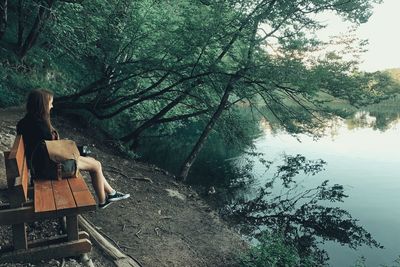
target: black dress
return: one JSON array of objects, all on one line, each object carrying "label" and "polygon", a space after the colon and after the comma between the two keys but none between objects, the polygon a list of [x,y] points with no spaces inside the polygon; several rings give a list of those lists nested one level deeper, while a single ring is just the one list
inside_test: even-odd
[{"label": "black dress", "polygon": [[25,148],[26,158],[28,163],[28,167],[31,168],[31,160],[32,154],[35,148],[45,140],[53,140],[53,136],[45,121],[27,113],[24,118],[19,121],[17,125],[17,134],[21,134],[23,137]]}]

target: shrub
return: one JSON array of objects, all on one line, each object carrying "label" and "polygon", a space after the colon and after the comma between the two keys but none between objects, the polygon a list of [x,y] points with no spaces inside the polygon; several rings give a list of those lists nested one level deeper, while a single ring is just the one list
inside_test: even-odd
[{"label": "shrub", "polygon": [[306,267],[310,266],[314,266],[314,261],[310,258],[301,258],[295,246],[286,241],[282,233],[270,233],[267,231],[263,231],[258,240],[257,244],[252,247],[246,255],[241,255],[239,260],[240,266],[247,267],[263,267],[268,266],[272,267],[279,266],[302,266]]}]

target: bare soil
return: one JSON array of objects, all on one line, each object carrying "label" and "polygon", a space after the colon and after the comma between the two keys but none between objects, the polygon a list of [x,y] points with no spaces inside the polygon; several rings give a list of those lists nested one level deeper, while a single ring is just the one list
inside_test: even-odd
[{"label": "bare soil", "polygon": [[[96,129],[91,125],[82,126],[77,120],[64,116],[53,117],[53,121],[62,138],[74,139],[78,144],[92,144],[93,157],[101,161],[106,178],[116,190],[132,194],[129,199],[114,203],[105,209],[84,214],[85,218],[92,222],[102,234],[120,247],[125,253],[133,257],[144,266],[237,266],[237,256],[246,250],[246,244],[236,232],[228,227],[226,223],[220,219],[218,215],[196,192],[186,185],[175,181],[168,172],[151,165],[126,158],[109,142],[105,141]],[[24,116],[24,110],[20,107],[0,109],[0,151],[9,150],[15,138],[15,126],[18,120]],[[34,239],[58,233],[60,229],[57,221],[34,223],[29,226],[29,238]],[[58,259],[52,261],[35,264],[35,266],[81,266],[79,259]],[[91,256],[96,266],[113,266],[98,248],[94,247]],[[10,227],[0,227],[0,247],[10,243]],[[5,177],[3,153],[0,153],[0,188],[5,188]],[[7,202],[5,190],[0,190],[0,201]],[[7,264],[4,266],[33,266],[30,264]],[[88,174],[84,174],[89,185],[90,181]]]}]

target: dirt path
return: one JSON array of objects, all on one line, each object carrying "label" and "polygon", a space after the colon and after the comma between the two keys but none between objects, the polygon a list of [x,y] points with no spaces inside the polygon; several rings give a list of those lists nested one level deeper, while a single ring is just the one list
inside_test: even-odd
[{"label": "dirt path", "polygon": [[[93,155],[103,163],[103,167],[106,177],[117,190],[131,193],[131,198],[125,201],[114,203],[106,209],[85,214],[86,218],[96,225],[100,231],[116,242],[126,253],[134,257],[145,266],[236,266],[235,256],[247,247],[237,234],[231,230],[220,220],[218,216],[195,192],[184,185],[176,182],[164,171],[152,166],[121,157],[113,148],[98,141],[99,136],[91,126],[83,128],[69,119],[62,117],[58,117],[53,120],[62,137],[72,139],[81,144],[93,144]],[[15,133],[15,124],[23,115],[23,108],[0,109],[0,151],[7,150],[12,144]],[[111,264],[95,249],[92,256],[97,266],[107,266]],[[0,163],[0,187],[4,186],[4,165],[2,157]],[[6,229],[0,229],[0,245],[8,240]],[[44,266],[58,266],[46,262]],[[65,266],[72,263],[69,260]]]}]

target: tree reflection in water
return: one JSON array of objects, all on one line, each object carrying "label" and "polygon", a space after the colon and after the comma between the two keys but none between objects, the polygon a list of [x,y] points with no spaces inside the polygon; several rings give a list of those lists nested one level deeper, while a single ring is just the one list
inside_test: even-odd
[{"label": "tree reflection in water", "polygon": [[[224,211],[224,215],[237,224],[241,225],[247,234],[260,240],[265,237],[265,232],[272,233],[280,233],[288,247],[294,246],[301,259],[313,258],[320,265],[326,263],[329,258],[327,252],[317,245],[328,240],[334,241],[354,249],[364,244],[373,247],[384,248],[346,211],[334,205],[338,202],[342,202],[346,197],[343,186],[338,184],[329,185],[328,180],[324,181],[319,185],[311,188],[305,189],[301,186],[301,182],[295,180],[298,174],[314,175],[324,169],[326,163],[322,160],[308,160],[302,155],[284,156],[284,164],[278,167],[276,174],[261,187],[251,199],[240,197],[233,201]],[[268,169],[271,162],[262,161]]]}]

